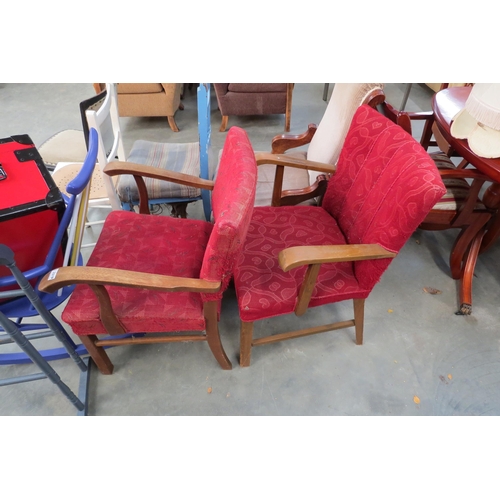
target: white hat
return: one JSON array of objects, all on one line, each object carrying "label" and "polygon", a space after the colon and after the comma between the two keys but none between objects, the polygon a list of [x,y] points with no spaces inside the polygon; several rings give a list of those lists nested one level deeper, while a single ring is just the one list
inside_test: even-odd
[{"label": "white hat", "polygon": [[459,139],[467,139],[471,150],[479,156],[487,158],[495,158],[500,157],[500,84],[488,83],[476,83],[473,87],[464,107],[453,119],[450,130],[452,136]]}]

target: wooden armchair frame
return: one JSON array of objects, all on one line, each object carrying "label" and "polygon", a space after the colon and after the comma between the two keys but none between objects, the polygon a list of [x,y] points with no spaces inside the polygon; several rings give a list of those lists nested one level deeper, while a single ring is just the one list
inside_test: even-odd
[{"label": "wooden armchair frame", "polygon": [[[397,255],[386,250],[378,244],[353,244],[348,245],[308,246],[291,247],[281,251],[278,258],[279,264],[283,271],[288,271],[299,266],[307,266],[307,270],[299,292],[295,313],[298,317],[303,315],[307,310],[321,265],[327,263],[378,259],[393,258]],[[276,342],[349,327],[355,327],[356,345],[363,344],[364,306],[365,299],[353,299],[354,318],[350,320],[253,339],[253,322],[241,322],[240,339],[240,366],[246,367],[250,366],[251,351],[252,347]],[[268,164],[276,165],[276,178],[273,195],[273,206],[294,205],[317,195],[317,189],[304,190],[300,193],[289,191],[282,191],[282,173],[285,166],[315,171],[324,174],[320,182],[326,190],[328,179],[335,174],[336,167],[328,164],[306,160],[282,154],[264,153],[256,153],[257,165]],[[302,135],[302,140],[307,140],[307,134],[316,129],[310,124],[308,132]],[[289,138],[278,138],[285,141]]]},{"label": "wooden armchair frame", "polygon": [[[162,292],[183,292],[214,293],[220,290],[221,282],[213,282],[201,279],[195,279],[103,268],[93,268],[89,266],[70,269],[59,269],[55,275],[45,275],[40,284],[40,290],[49,293],[69,284],[88,284],[96,296],[99,303],[101,320],[109,335],[122,335],[127,333],[114,313],[105,285],[109,285],[140,288]],[[218,311],[217,300],[204,302],[204,312],[206,323],[206,333],[193,335],[131,336],[113,339],[98,339],[96,335],[82,335],[81,340],[103,374],[112,374],[113,366],[103,347],[105,346],[195,341],[207,341],[212,352],[223,369],[231,369],[231,363],[223,349],[219,334],[217,317]],[[128,162],[114,161],[105,166],[104,172],[111,176],[128,174],[133,175],[138,185],[140,196],[140,214],[150,214],[148,196],[143,177],[152,177],[210,190],[214,188],[215,182],[193,176],[167,171],[153,167]]]}]

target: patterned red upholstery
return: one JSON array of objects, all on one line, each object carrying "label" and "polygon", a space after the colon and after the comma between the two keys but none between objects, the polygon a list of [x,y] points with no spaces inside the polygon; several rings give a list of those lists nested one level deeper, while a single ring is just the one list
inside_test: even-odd
[{"label": "patterned red upholstery", "polygon": [[[221,281],[226,288],[246,234],[255,197],[257,170],[254,153],[244,130],[234,127],[228,132],[213,195],[214,224],[204,221],[161,216],[141,215],[126,211],[114,211],[107,217],[100,236],[87,265],[145,272],[155,274],[207,279],[211,281]],[[203,300],[221,299],[222,291],[214,296],[185,292],[158,292],[131,288],[107,286],[115,314],[128,332],[200,331],[206,329],[203,313]],[[63,320],[70,325],[77,335],[85,335],[107,333],[100,320],[98,303],[92,290],[86,285],[78,285],[73,293],[62,315]]]},{"label": "patterned red upholstery", "polygon": [[[200,278],[212,281],[223,281],[222,289],[215,298],[220,299],[231,278],[235,261],[239,257],[247,232],[251,217],[255,198],[257,175],[257,167],[254,152],[246,134],[241,128],[233,127],[229,130],[230,141],[226,140],[221,158],[214,189],[212,195],[212,206],[215,226],[207,246],[200,274]],[[210,295],[206,295],[205,300],[211,299]]]},{"label": "patterned red upholstery", "polygon": [[[389,251],[398,252],[445,191],[436,166],[419,144],[399,127],[368,106],[361,106],[355,114],[341,153],[336,174],[330,181],[321,207],[255,207],[243,253],[235,269],[235,282],[241,319],[247,322],[292,312],[305,270],[305,266],[285,273],[278,267],[277,256],[281,249],[299,245],[377,243]],[[366,298],[389,264],[391,259],[322,265],[310,304],[311,307],[347,299]]]}]

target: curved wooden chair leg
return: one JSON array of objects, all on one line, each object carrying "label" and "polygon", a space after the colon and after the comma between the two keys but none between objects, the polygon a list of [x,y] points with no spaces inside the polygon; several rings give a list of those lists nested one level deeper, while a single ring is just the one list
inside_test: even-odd
[{"label": "curved wooden chair leg", "polygon": [[222,132],[223,132],[226,130],[228,122],[228,115],[222,115],[222,119],[221,124],[219,131]]},{"label": "curved wooden chair leg", "polygon": [[470,226],[462,230],[457,237],[454,243],[450,253],[450,258],[449,262],[452,278],[456,280],[460,279],[462,272],[462,264],[464,260],[464,256],[474,235],[473,234]]},{"label": "curved wooden chair leg", "polygon": [[217,301],[211,301],[204,304],[204,311],[206,326],[206,335],[208,344],[214,356],[220,365],[222,369],[228,370],[232,370],[232,365],[223,348],[219,333],[217,317]]},{"label": "curved wooden chair leg", "polygon": [[240,367],[246,367],[250,366],[252,344],[253,328],[254,322],[245,322],[241,321],[240,340]]},{"label": "curved wooden chair leg", "polygon": [[179,130],[177,126],[175,121],[174,116],[168,116],[168,122],[170,127],[174,132],[178,132]]},{"label": "curved wooden chair leg", "polygon": [[464,264],[463,273],[460,284],[459,299],[460,304],[459,309],[456,314],[463,315],[470,315],[472,311],[472,282],[479,252],[482,240],[486,230],[482,230],[474,239],[472,243],[465,262]]},{"label": "curved wooden chair leg", "polygon": [[97,346],[96,347],[95,342],[99,339],[94,335],[81,335],[80,338],[84,346],[100,371],[104,375],[112,374],[114,368],[112,363],[103,347]]},{"label": "curved wooden chair leg", "polygon": [[457,280],[461,278],[463,269],[462,267],[466,260],[466,253],[472,241],[477,235],[481,229],[487,223],[491,216],[491,214],[485,213],[477,216],[472,224],[462,230],[455,241],[450,254],[450,270],[453,279]]}]

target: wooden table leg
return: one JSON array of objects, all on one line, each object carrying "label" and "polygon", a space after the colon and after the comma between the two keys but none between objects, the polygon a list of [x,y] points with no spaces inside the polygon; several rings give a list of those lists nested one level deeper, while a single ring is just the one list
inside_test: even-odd
[{"label": "wooden table leg", "polygon": [[472,311],[472,281],[479,251],[485,230],[481,230],[477,235],[472,242],[465,262],[464,263],[463,272],[460,283],[459,302],[460,302],[459,309],[456,314],[461,315],[470,315]]},{"label": "wooden table leg", "polygon": [[500,235],[500,184],[493,183],[486,191],[483,197],[483,202],[487,208],[498,211],[492,218],[488,225],[486,233],[483,239],[479,253],[482,253],[490,248],[496,241]]}]

